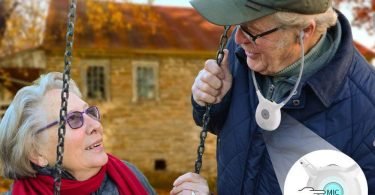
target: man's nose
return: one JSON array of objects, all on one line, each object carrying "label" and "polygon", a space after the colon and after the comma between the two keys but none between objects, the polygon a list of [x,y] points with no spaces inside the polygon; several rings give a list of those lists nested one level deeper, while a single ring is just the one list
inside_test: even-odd
[{"label": "man's nose", "polygon": [[238,45],[245,44],[252,44],[252,41],[247,38],[247,37],[241,29],[237,27],[236,30],[235,36],[235,40],[236,44],[240,44]]}]

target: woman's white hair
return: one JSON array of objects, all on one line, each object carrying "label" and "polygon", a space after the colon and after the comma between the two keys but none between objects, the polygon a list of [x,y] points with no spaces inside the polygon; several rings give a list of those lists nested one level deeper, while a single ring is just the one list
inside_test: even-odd
[{"label": "woman's white hair", "polygon": [[295,13],[287,12],[276,12],[273,16],[278,22],[287,27],[304,28],[308,26],[310,21],[313,20],[316,22],[316,32],[320,34],[321,34],[325,33],[328,28],[335,25],[337,21],[337,14],[331,6],[326,12],[320,14],[308,15]]},{"label": "woman's white hair", "polygon": [[[54,89],[61,89],[63,85],[62,73],[52,72],[41,76],[38,80],[34,81],[33,85],[24,87],[18,91],[6,112],[0,123],[0,172],[3,177],[13,179],[35,176],[36,171],[34,170],[29,158],[30,154],[33,152],[37,152],[37,137],[35,132],[46,124],[46,113],[43,113],[42,102],[43,98],[48,91]],[[69,91],[80,97],[82,96],[77,86],[73,80],[70,80],[69,85]]]}]

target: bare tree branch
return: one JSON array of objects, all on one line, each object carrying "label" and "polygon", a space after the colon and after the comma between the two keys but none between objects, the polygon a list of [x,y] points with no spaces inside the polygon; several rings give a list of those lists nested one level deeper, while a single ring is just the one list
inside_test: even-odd
[{"label": "bare tree branch", "polygon": [[18,6],[19,2],[17,1],[13,2],[12,6],[7,10],[6,9],[5,1],[1,1],[3,2],[0,2],[0,40],[2,40],[2,38],[6,30],[6,22],[9,18],[11,14],[15,9]]}]

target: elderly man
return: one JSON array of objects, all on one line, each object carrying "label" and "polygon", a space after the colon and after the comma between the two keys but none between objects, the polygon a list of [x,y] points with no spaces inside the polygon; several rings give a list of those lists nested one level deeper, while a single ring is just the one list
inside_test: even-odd
[{"label": "elderly man", "polygon": [[193,0],[191,3],[198,12],[209,21],[218,25],[237,25],[229,41],[221,67],[213,60],[207,60],[204,67],[199,73],[192,87],[193,116],[197,124],[201,125],[206,103],[212,104],[209,130],[217,136],[217,155],[218,171],[217,186],[219,194],[238,194],[259,195],[282,194],[282,187],[279,183],[272,159],[263,135],[267,131],[278,130],[279,125],[283,123],[282,115],[288,115],[313,132],[319,137],[356,161],[364,171],[368,184],[369,194],[375,194],[375,148],[373,144],[375,137],[375,71],[354,47],[350,26],[346,18],[339,12],[333,9],[331,0]]}]

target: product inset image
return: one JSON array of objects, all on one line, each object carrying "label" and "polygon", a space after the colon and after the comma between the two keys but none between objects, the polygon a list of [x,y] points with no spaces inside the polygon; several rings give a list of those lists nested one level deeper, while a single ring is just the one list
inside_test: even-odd
[{"label": "product inset image", "polygon": [[318,150],[305,155],[296,162],[289,171],[284,186],[284,194],[287,195],[360,195],[368,195],[368,188],[366,178],[360,166],[351,158],[339,151],[329,150]]},{"label": "product inset image", "polygon": [[361,194],[359,179],[361,171],[356,164],[354,164],[348,167],[341,167],[335,164],[331,164],[327,166],[323,167],[317,167],[312,164],[305,159],[301,159],[300,163],[303,167],[308,175],[309,175],[309,179],[306,186],[312,187],[315,189],[320,189],[324,190],[325,194],[337,195],[352,194]]}]

